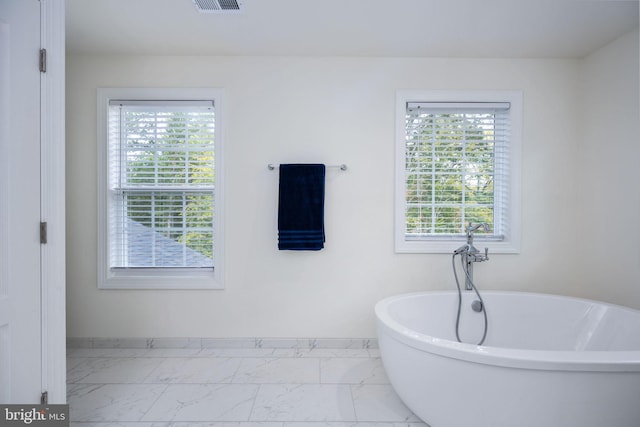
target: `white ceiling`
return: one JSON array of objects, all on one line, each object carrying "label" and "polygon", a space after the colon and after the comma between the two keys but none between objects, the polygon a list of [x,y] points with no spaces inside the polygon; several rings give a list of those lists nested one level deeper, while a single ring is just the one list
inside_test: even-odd
[{"label": "white ceiling", "polygon": [[581,57],[613,40],[638,26],[638,1],[586,0],[283,0],[241,0],[243,11],[238,14],[203,14],[198,12],[191,0],[67,0],[67,50],[71,53],[180,55],[289,55],[322,56],[455,57]]}]

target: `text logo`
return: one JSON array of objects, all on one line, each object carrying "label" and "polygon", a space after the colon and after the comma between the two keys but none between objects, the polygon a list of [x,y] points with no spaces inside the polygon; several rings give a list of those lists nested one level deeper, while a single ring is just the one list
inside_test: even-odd
[{"label": "text logo", "polygon": [[54,427],[69,427],[69,405],[0,405],[0,427],[29,426]]}]

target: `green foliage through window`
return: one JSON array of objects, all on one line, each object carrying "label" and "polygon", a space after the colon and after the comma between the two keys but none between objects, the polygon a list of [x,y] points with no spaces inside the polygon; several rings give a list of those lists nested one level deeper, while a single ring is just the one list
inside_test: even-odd
[{"label": "green foliage through window", "polygon": [[213,106],[125,105],[112,108],[112,147],[110,160],[112,175],[113,202],[112,221],[112,267],[213,267],[214,240],[213,229],[214,216],[215,162],[214,144],[215,126]]},{"label": "green foliage through window", "polygon": [[488,223],[493,230],[494,221],[494,188],[496,169],[496,148],[497,114],[494,110],[431,108],[418,107],[407,107],[406,125],[405,168],[406,236],[442,236],[463,234],[465,225],[469,222],[477,223],[482,222]]}]

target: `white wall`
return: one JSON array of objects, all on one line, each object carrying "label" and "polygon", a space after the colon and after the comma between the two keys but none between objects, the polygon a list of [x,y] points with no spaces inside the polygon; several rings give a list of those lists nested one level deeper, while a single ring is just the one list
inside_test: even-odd
[{"label": "white wall", "polygon": [[[400,292],[455,288],[449,255],[395,254],[393,249],[394,103],[397,89],[523,89],[524,108],[522,252],[518,255],[496,255],[475,270],[480,289],[515,289],[579,295],[583,292],[576,266],[592,262],[572,249],[585,224],[578,208],[581,164],[573,159],[579,150],[581,130],[580,89],[581,60],[406,59],[253,57],[100,57],[72,55],[68,57],[67,105],[68,337],[375,337],[373,307],[378,299]],[[96,285],[96,87],[147,86],[223,87],[226,91],[226,289],[222,291],[98,291]],[[318,253],[277,251],[277,173],[268,171],[267,163],[318,162],[349,165],[348,171],[328,170],[326,190],[326,246]],[[609,296],[609,284],[595,283],[583,291],[589,295]],[[620,291],[607,299],[640,306],[640,301]]]},{"label": "white wall", "polygon": [[582,68],[583,74],[581,131],[578,145],[580,192],[582,210],[579,214],[580,239],[578,249],[585,259],[583,263],[583,278],[577,291],[592,297],[619,302],[636,307],[640,306],[640,129],[638,31],[636,30],[595,52],[585,59]]}]

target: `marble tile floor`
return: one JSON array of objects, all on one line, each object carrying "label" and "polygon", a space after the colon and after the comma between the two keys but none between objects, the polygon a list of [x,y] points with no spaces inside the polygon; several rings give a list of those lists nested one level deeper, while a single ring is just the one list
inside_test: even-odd
[{"label": "marble tile floor", "polygon": [[402,403],[389,384],[377,349],[270,349],[266,348],[178,349],[73,348],[68,350],[67,362],[68,400],[70,407],[71,427],[375,427],[427,427]]}]

